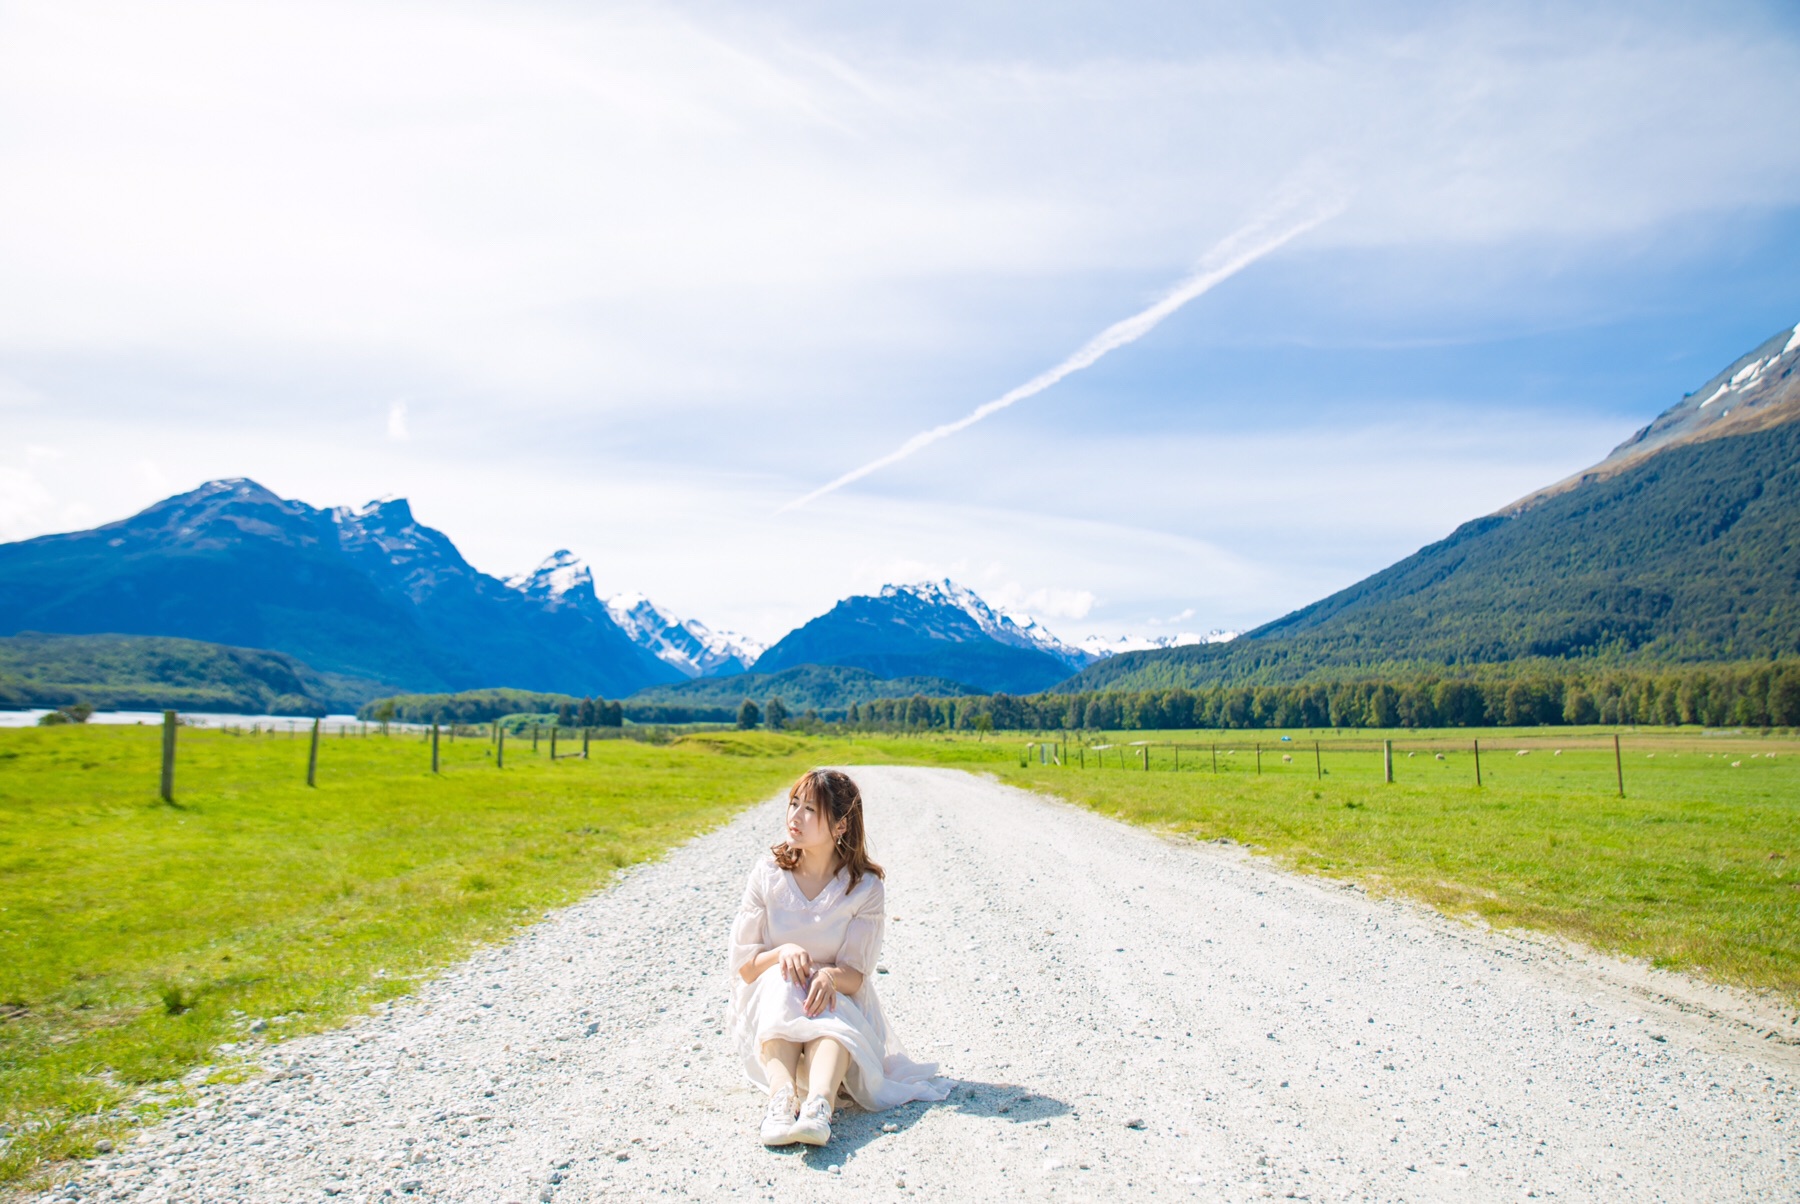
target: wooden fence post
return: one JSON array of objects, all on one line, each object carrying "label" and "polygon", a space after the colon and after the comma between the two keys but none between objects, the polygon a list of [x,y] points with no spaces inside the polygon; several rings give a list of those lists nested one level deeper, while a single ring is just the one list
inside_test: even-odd
[{"label": "wooden fence post", "polygon": [[1216,743],[1210,745],[1212,765],[1212,771],[1215,775],[1218,771],[1217,758]]},{"label": "wooden fence post", "polygon": [[550,758],[553,762],[557,756],[556,750],[558,733],[561,725],[555,725],[551,728],[549,750],[550,754]]},{"label": "wooden fence post", "polygon": [[1261,759],[1260,741],[1255,744],[1256,768],[1256,772],[1260,777],[1261,769]]},{"label": "wooden fence post", "polygon": [[1387,784],[1392,784],[1394,780],[1393,773],[1393,757],[1392,742],[1390,738],[1383,742],[1384,777]]},{"label": "wooden fence post", "polygon": [[1479,739],[1473,740],[1474,760],[1476,783],[1479,788],[1482,784],[1480,767],[1479,748]]},{"label": "wooden fence post", "polygon": [[582,759],[589,759],[589,747],[591,736],[591,728],[584,728],[582,742]]},{"label": "wooden fence post", "polygon": [[313,788],[316,784],[316,773],[318,757],[321,719],[315,718],[312,728],[310,741],[306,780],[306,785]]},{"label": "wooden fence post", "polygon": [[168,709],[164,714],[160,792],[162,800],[167,803],[173,803],[174,772],[176,747],[177,713]]},{"label": "wooden fence post", "polygon": [[1618,797],[1625,798],[1622,769],[1622,753],[1620,747],[1620,738],[1616,732],[1614,736],[1615,754],[1615,761],[1618,789]]},{"label": "wooden fence post", "polygon": [[532,750],[534,755],[538,752],[541,724],[534,722],[532,726]]},{"label": "wooden fence post", "polygon": [[503,723],[496,722],[496,768],[503,768],[504,760],[505,727]]},{"label": "wooden fence post", "polygon": [[1322,781],[1322,755],[1319,741],[1315,739],[1315,760],[1316,780]]},{"label": "wooden fence post", "polygon": [[431,730],[431,772],[435,774],[439,773],[439,727],[437,723],[433,723]]}]

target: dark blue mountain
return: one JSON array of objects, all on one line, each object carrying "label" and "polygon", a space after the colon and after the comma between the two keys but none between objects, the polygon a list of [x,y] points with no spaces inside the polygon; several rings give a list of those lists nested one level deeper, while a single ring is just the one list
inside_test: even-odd
[{"label": "dark blue mountain", "polygon": [[171,636],[286,653],[317,669],[409,690],[450,690],[494,686],[618,697],[682,675],[633,642],[604,613],[549,606],[468,565],[447,536],[416,521],[404,499],[325,511],[282,498],[246,478],[210,482],[106,527],[0,545],[0,636],[25,631]]},{"label": "dark blue mountain", "polygon": [[967,683],[989,692],[1028,693],[1048,688],[1089,662],[1090,655],[1061,643],[1034,625],[1025,626],[993,611],[971,592],[948,581],[908,586],[885,586],[880,595],[850,597],[773,644],[751,667],[754,674],[770,674],[803,665],[853,666],[885,678],[936,677]]}]

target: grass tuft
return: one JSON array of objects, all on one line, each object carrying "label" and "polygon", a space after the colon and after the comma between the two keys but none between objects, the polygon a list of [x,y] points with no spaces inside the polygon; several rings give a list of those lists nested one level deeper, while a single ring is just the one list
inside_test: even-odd
[{"label": "grass tuft", "polygon": [[179,1016],[194,1009],[198,1002],[199,996],[198,992],[182,984],[167,983],[160,986],[157,991],[164,1013],[170,1016]]}]

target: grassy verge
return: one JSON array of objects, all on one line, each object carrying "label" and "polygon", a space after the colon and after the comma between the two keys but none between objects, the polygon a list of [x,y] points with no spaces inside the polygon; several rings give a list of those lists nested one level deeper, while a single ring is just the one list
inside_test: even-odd
[{"label": "grassy verge", "polygon": [[[1643,731],[1625,736],[1621,754],[1628,795],[1619,799],[1610,734],[1545,729],[1480,732],[1483,786],[1476,787],[1470,732],[1322,733],[1236,733],[1138,733],[1071,745],[1111,744],[1103,754],[1079,753],[1062,766],[1020,763],[1023,740],[896,742],[884,746],[887,756],[985,770],[1013,784],[1052,793],[1116,818],[1204,839],[1228,837],[1293,866],[1420,898],[1446,911],[1567,936],[1594,947],[1800,1001],[1800,740]],[[1381,736],[1394,737],[1396,781],[1383,782]],[[1179,770],[1174,749],[1153,744],[1149,771],[1134,740],[1180,741]]]},{"label": "grassy verge", "polygon": [[496,771],[485,740],[441,744],[443,773],[429,774],[429,751],[417,737],[325,738],[316,790],[304,786],[307,739],[182,730],[175,806],[156,799],[160,733],[153,728],[64,728],[0,730],[0,1184],[21,1185],[51,1160],[82,1156],[157,1106],[153,1084],[169,1089],[195,1068],[221,1064],[220,1046],[242,1040],[259,1018],[277,1035],[315,1030],[405,991],[421,976],[606,882],[616,869],[652,856],[778,788],[835,746],[777,736],[721,734],[656,747],[629,741],[595,742],[590,760],[549,758],[509,740],[504,771]]}]

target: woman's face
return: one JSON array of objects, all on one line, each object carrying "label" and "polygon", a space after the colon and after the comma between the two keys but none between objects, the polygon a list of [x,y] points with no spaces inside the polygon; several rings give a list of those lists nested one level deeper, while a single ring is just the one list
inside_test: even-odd
[{"label": "woman's face", "polygon": [[809,850],[827,850],[834,845],[844,826],[840,821],[835,832],[828,814],[822,806],[804,798],[789,799],[786,824],[788,842],[792,847]]}]

